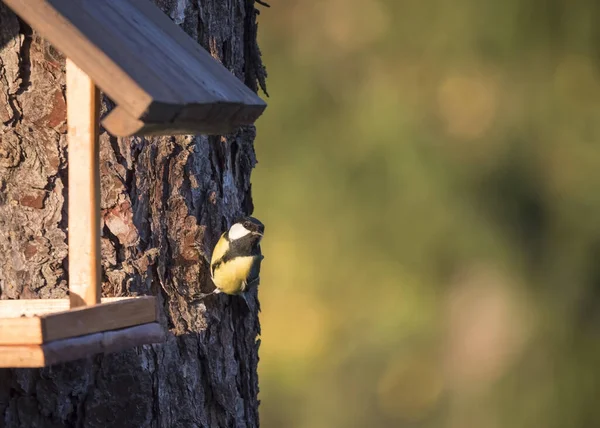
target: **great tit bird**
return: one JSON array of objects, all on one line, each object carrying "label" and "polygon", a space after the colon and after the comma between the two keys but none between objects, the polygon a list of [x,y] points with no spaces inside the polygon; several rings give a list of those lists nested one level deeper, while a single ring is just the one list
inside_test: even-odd
[{"label": "great tit bird", "polygon": [[239,295],[250,287],[258,284],[261,262],[264,258],[261,252],[260,243],[264,233],[264,225],[254,217],[246,217],[231,226],[229,230],[222,234],[213,250],[210,265],[210,273],[216,289],[209,293],[197,297],[201,299],[212,294],[223,293],[231,295]]}]

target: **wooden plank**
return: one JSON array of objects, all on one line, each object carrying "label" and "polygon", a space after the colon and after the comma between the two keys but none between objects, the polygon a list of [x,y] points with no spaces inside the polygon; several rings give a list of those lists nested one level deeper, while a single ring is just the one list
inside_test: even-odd
[{"label": "wooden plank", "polygon": [[[232,128],[242,125],[248,125],[254,123],[266,108],[266,103],[203,48],[180,28],[170,22],[169,18],[150,2],[143,0],[132,0],[125,2],[118,0],[109,0],[132,14],[134,9],[158,27],[163,34],[158,40],[165,44],[164,49],[177,55],[174,61],[180,60],[182,66],[182,70],[194,72],[188,78],[195,79],[196,83],[210,91],[216,96],[214,103],[225,103],[238,104],[237,114],[220,118],[212,118],[212,125],[219,127]],[[207,120],[200,111],[206,111],[206,103],[196,100],[184,107],[176,117],[175,122],[184,124],[192,121]],[[153,27],[146,25],[146,30]]]},{"label": "wooden plank", "polygon": [[[69,310],[70,304],[69,299],[9,299],[0,301],[0,319],[7,318],[31,317],[56,312],[60,312]],[[104,297],[100,300],[102,304],[124,300],[138,297],[128,297]]]},{"label": "wooden plank", "polygon": [[117,106],[103,119],[102,124],[107,131],[113,135],[124,137],[134,135],[178,135],[201,134],[221,135],[226,134],[234,130],[233,120],[239,107],[233,107],[231,114],[231,120],[215,122],[203,121],[198,120],[194,121],[174,123],[146,123],[129,115],[125,110]]},{"label": "wooden plank", "polygon": [[40,367],[44,367],[46,359],[41,345],[22,345],[14,346],[0,345],[0,368],[17,368]]},{"label": "wooden plank", "polygon": [[[189,133],[189,124],[193,122],[199,125],[194,127],[199,133],[224,133],[216,131],[222,129],[231,130],[236,126],[253,123],[265,109],[266,103],[255,94],[197,43],[193,40],[156,7],[152,3],[145,0],[106,0],[102,2],[87,3],[89,13],[93,12],[104,25],[107,30],[118,31],[122,42],[128,44],[131,50],[137,52],[141,46],[150,46],[145,52],[146,60],[151,60],[156,67],[162,67],[161,73],[172,86],[172,91],[177,91],[182,87],[187,88],[179,96],[184,99],[186,104],[174,119],[176,124],[165,127],[165,131],[175,129],[175,134]],[[144,120],[149,126],[135,133],[139,135],[148,135],[148,128],[153,129],[152,134],[157,134],[159,128],[148,120]],[[177,130],[177,125],[183,126],[183,130]],[[110,131],[110,124],[106,128]]]},{"label": "wooden plank", "polygon": [[223,102],[241,102],[246,105],[258,105],[266,107],[266,103],[252,91],[239,79],[235,76],[198,43],[186,34],[180,27],[176,25],[159,9],[153,4],[145,0],[130,0],[126,2],[119,0],[109,0],[114,3],[123,4],[127,3],[130,8],[134,7],[139,14],[145,16],[151,27],[157,27],[162,34],[158,39],[170,44],[168,48],[177,49],[177,66],[187,64],[186,69],[192,71],[199,70],[194,74],[200,79],[200,84],[219,92],[224,93],[226,97],[219,100]]},{"label": "wooden plank", "polygon": [[249,108],[240,103],[230,103],[221,102],[209,104],[192,104],[185,107],[175,119],[175,123],[182,123],[197,122],[203,124],[209,128],[225,124],[229,128],[234,127],[234,119],[238,113],[243,108]]},{"label": "wooden plank", "polygon": [[69,252],[69,291],[71,308],[100,303],[101,291],[100,238],[100,186],[98,130],[99,110],[99,92],[91,79],[72,61],[67,59],[66,68],[68,144],[68,161],[69,171],[68,192],[69,232],[68,236]]},{"label": "wooden plank", "polygon": [[144,0],[105,0],[104,2],[90,1],[85,2],[88,11],[107,24],[107,28],[125,32],[121,34],[121,40],[125,43],[131,42],[137,37],[137,42],[130,47],[137,50],[142,46],[149,46],[147,54],[157,53],[161,58],[154,58],[160,62],[163,72],[177,77],[185,85],[186,91],[198,91],[199,98],[192,101],[203,105],[206,101],[241,103],[251,105],[265,103],[202,47],[169,19],[164,13],[151,2]]},{"label": "wooden plank", "polygon": [[6,318],[32,317],[46,313],[68,310],[70,303],[68,299],[19,299],[17,300],[0,300],[0,324]]},{"label": "wooden plank", "polygon": [[59,340],[43,345],[44,354],[46,359],[45,364],[50,365],[82,358],[99,353],[109,354],[138,346],[164,342],[166,337],[164,329],[157,323],[148,323],[141,325],[128,328],[74,338]]},{"label": "wooden plank", "polygon": [[41,345],[0,345],[0,367],[22,368],[27,367],[41,367],[71,361],[101,353],[108,354],[143,345],[164,342],[166,338],[164,329],[157,323],[148,323],[133,327],[100,333],[96,333],[75,338],[58,340]]},{"label": "wooden plank", "polygon": [[[189,70],[182,66],[178,67],[175,65],[184,53],[179,46],[164,36],[161,30],[139,13],[137,9],[131,5],[129,0],[105,0],[101,2],[95,1],[86,1],[82,2],[87,13],[94,16],[97,23],[105,31],[109,31],[119,40],[120,46],[133,54],[138,62],[142,64],[150,64],[160,78],[163,86],[167,86],[182,102],[182,105],[194,102],[211,102],[227,94],[218,94],[215,89],[199,85],[197,79],[202,79],[199,68]],[[158,11],[168,22],[170,26],[174,25],[159,9]],[[150,7],[157,8],[153,4],[149,3]],[[73,0],[57,0],[69,2]],[[187,88],[183,92],[182,88]]]},{"label": "wooden plank", "polygon": [[79,336],[157,321],[156,302],[154,295],[141,297],[125,298],[98,305],[82,307],[63,311],[44,314],[33,317],[4,318],[0,319],[0,345],[25,345],[46,343],[55,340]]},{"label": "wooden plank", "polygon": [[187,121],[183,121],[178,118],[176,123],[154,123],[144,122],[131,116],[122,108],[117,105],[102,121],[102,126],[113,135],[123,137],[134,135],[181,135],[198,134],[221,135],[233,132],[237,126],[252,124],[259,115],[258,111],[253,111],[251,107],[235,104],[218,103],[201,106],[197,105],[191,106],[187,113],[195,112]]},{"label": "wooden plank", "polygon": [[89,307],[77,308],[67,311],[48,314],[41,316],[44,342],[109,330],[117,329],[150,322],[154,322],[157,318],[155,300],[155,296],[137,297]]},{"label": "wooden plank", "polygon": [[43,342],[43,335],[42,322],[39,317],[22,317],[16,318],[8,318],[0,319],[0,344],[38,344]]}]

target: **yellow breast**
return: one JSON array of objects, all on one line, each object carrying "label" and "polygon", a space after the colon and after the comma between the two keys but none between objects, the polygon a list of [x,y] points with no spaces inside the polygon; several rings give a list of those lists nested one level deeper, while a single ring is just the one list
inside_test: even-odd
[{"label": "yellow breast", "polygon": [[246,280],[251,270],[254,260],[254,256],[249,256],[245,257],[237,257],[220,265],[218,269],[214,272],[213,281],[217,287],[223,292],[227,294],[238,294],[243,291],[246,284]]}]

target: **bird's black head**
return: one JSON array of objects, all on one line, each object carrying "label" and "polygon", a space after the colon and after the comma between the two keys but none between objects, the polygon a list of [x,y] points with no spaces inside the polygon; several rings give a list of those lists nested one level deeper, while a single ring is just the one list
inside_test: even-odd
[{"label": "bird's black head", "polygon": [[248,237],[248,235],[254,236],[260,240],[264,233],[264,225],[257,219],[253,217],[244,217],[233,224],[229,230],[228,234],[228,238],[232,241],[243,238]]},{"label": "bird's black head", "polygon": [[250,231],[251,233],[260,235],[264,235],[264,228],[265,230],[264,224],[257,219],[253,217],[248,216],[240,220],[239,222],[242,223],[243,227]]}]

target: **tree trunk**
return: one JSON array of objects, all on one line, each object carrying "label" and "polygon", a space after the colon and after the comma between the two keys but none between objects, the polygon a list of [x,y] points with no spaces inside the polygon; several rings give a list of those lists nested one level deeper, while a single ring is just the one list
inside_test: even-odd
[{"label": "tree trunk", "polygon": [[[103,296],[158,295],[162,313],[161,321],[169,332],[167,342],[41,369],[0,370],[0,427],[258,427],[257,375],[259,322],[257,294],[249,296],[249,306],[241,298],[222,295],[211,296],[200,304],[190,304],[190,293],[211,290],[207,265],[196,244],[209,250],[234,218],[252,212],[250,173],[256,162],[253,146],[255,127],[244,127],[234,134],[222,137],[192,136],[149,138],[115,138],[101,132]],[[0,299],[67,297],[67,159],[64,57],[0,3],[0,140]],[[265,74],[256,42],[256,13],[253,0],[156,0],[157,5],[252,89],[263,86]],[[110,100],[103,100],[103,113],[112,107]]]}]

